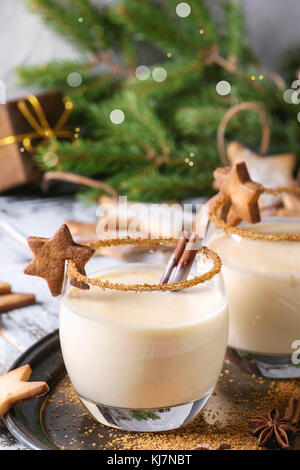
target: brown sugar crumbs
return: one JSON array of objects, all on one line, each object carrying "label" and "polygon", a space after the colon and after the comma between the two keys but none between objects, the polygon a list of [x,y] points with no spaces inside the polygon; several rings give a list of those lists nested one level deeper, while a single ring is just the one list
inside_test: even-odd
[{"label": "brown sugar crumbs", "polygon": [[[247,417],[258,415],[265,415],[268,410],[275,407],[282,413],[287,405],[290,396],[300,396],[300,379],[284,380],[270,380],[254,375],[250,376],[241,372],[234,366],[226,362],[224,370],[220,377],[215,391],[200,415],[193,421],[187,425],[176,430],[156,433],[140,433],[120,431],[97,423],[88,413],[80,401],[67,376],[61,380],[53,391],[45,405],[44,412],[44,431],[59,449],[70,449],[74,450],[85,449],[104,449],[115,450],[119,449],[134,450],[191,450],[198,444],[208,444],[214,448],[226,444],[237,450],[258,450],[257,439],[250,434],[247,423]],[[299,438],[294,446],[300,448]]]}]

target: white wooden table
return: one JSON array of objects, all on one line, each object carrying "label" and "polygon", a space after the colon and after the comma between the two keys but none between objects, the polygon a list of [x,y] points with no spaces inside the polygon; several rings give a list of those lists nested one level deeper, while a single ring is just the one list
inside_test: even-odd
[{"label": "white wooden table", "polygon": [[[27,276],[23,274],[23,269],[30,259],[30,255],[21,247],[0,232],[0,279],[11,283],[13,291],[35,293],[37,302],[35,305],[11,311],[0,315],[0,374],[4,373],[17,357],[32,344],[58,327],[58,308],[59,298],[51,298],[45,281],[36,277]],[[47,236],[52,236],[58,227],[68,219],[74,219],[86,221],[96,221],[96,206],[86,207],[84,203],[70,198],[63,198],[39,200],[27,200],[11,197],[0,197],[0,220],[1,218],[1,211],[5,211],[9,216],[16,227],[26,235]],[[4,423],[0,419],[0,450],[24,449],[24,447],[15,440],[6,429]],[[103,258],[103,266],[105,267],[116,263],[117,261],[110,258]]]}]

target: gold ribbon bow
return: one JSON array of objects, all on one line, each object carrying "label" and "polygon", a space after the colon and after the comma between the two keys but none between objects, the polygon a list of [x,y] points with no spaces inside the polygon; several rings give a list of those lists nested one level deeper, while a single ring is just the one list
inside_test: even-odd
[{"label": "gold ribbon bow", "polygon": [[54,127],[51,128],[44,112],[37,97],[33,95],[29,95],[26,99],[31,105],[36,115],[36,118],[26,104],[25,100],[20,100],[17,105],[19,110],[34,130],[35,131],[15,136],[9,136],[0,140],[0,147],[8,145],[17,142],[22,142],[24,149],[28,152],[34,152],[34,148],[32,144],[32,140],[38,138],[42,138],[41,144],[43,145],[48,141],[54,137],[63,138],[73,138],[73,132],[69,130],[64,130],[63,127],[67,120],[73,108],[73,103],[69,100],[65,101],[64,105],[64,109],[60,117]]}]

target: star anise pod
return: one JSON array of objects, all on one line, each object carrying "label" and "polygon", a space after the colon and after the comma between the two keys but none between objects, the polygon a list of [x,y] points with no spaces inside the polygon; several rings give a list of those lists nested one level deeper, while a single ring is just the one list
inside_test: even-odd
[{"label": "star anise pod", "polygon": [[268,414],[267,418],[265,417],[259,416],[247,419],[252,434],[258,438],[258,446],[270,448],[289,448],[292,440],[295,436],[297,432],[296,428],[289,419],[281,418],[277,409],[272,409]]}]

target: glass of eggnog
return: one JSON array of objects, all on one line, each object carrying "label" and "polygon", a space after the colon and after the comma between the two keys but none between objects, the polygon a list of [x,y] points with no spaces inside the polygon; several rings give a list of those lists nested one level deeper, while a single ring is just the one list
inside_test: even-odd
[{"label": "glass of eggnog", "polygon": [[[211,221],[207,231],[205,243],[218,253],[222,260],[222,269],[229,306],[229,346],[237,350],[240,355],[254,359],[263,375],[274,377],[300,377],[299,359],[297,362],[297,349],[300,356],[300,219],[275,217],[265,217],[260,223],[251,225],[243,223],[239,226],[243,232],[239,234],[226,232],[215,227]],[[247,232],[252,232],[255,236],[248,236]]]},{"label": "glass of eggnog", "polygon": [[[163,265],[142,262],[125,264],[102,271],[100,257],[94,257],[93,272],[88,279],[92,282],[86,290],[71,285],[70,276],[66,276],[60,307],[60,339],[64,361],[71,381],[84,406],[96,420],[108,426],[126,430],[143,431],[162,431],[176,428],[187,423],[197,415],[213,392],[222,367],[227,344],[228,326],[227,305],[221,273],[217,271],[210,279],[176,291],[151,290],[151,286],[158,284],[164,271]],[[212,270],[212,260],[198,253],[187,281]],[[141,286],[131,290],[119,289],[119,286]],[[143,290],[145,285],[150,286],[150,290]],[[104,289],[102,283],[110,287]]]}]

